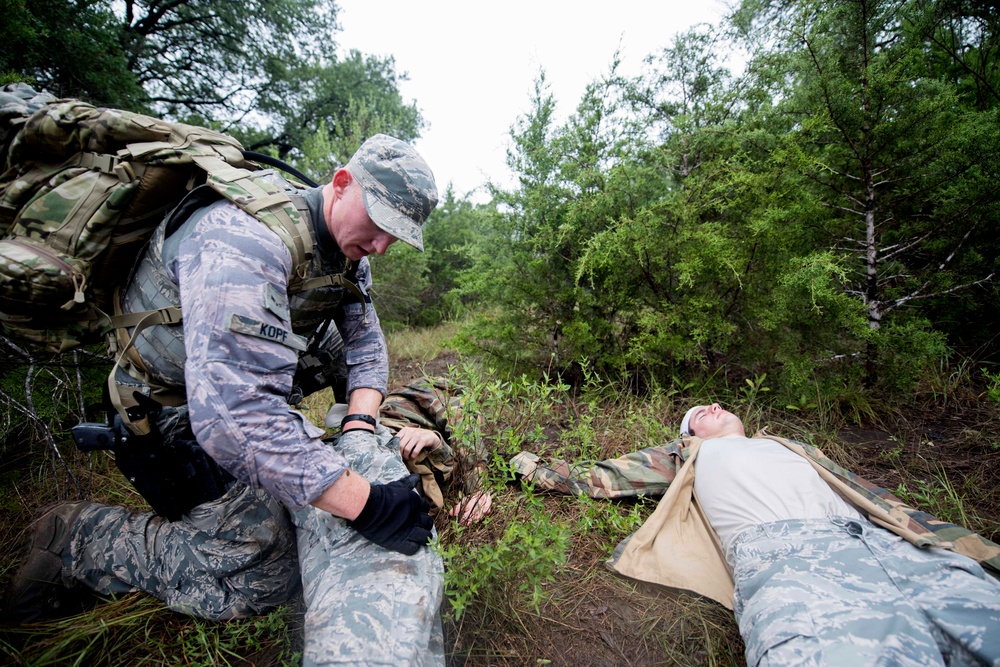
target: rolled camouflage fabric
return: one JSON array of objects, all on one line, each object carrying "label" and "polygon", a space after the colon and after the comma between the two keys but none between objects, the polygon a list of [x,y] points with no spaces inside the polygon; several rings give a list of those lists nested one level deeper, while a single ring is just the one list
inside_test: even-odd
[{"label": "rolled camouflage fabric", "polygon": [[653,497],[663,496],[686,457],[687,450],[681,448],[679,441],[665,445],[642,449],[611,460],[598,462],[584,461],[574,463],[558,460],[544,462],[535,454],[523,451],[511,459],[510,465],[516,473],[539,489],[550,490],[569,495],[587,495],[596,499],[646,496]]},{"label": "rolled camouflage fabric", "polygon": [[469,495],[480,490],[486,469],[486,455],[482,440],[476,437],[471,449],[463,445],[453,449],[452,439],[457,425],[464,419],[462,387],[446,378],[423,378],[389,394],[380,409],[380,423],[394,434],[404,427],[416,427],[435,431],[441,439],[441,446],[432,450],[425,450],[413,461],[405,462],[410,471],[420,475],[424,492],[431,504],[431,515],[436,514],[443,506],[443,487],[457,479],[462,481],[462,494]]},{"label": "rolled camouflage fabric", "polygon": [[2,149],[5,163],[10,141],[29,117],[44,106],[57,100],[55,96],[45,92],[38,92],[27,84],[18,82],[8,84],[0,88],[0,149]]}]

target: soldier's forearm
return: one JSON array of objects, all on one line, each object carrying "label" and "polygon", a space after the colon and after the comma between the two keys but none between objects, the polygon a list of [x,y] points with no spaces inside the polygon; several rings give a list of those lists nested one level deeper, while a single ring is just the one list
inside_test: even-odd
[{"label": "soldier's forearm", "polygon": [[[382,395],[379,391],[369,388],[357,388],[350,394],[348,406],[348,414],[364,414],[375,418],[382,401]],[[364,421],[358,420],[343,423],[343,429],[357,428],[374,429],[371,425]]]},{"label": "soldier's forearm", "polygon": [[358,516],[366,504],[370,491],[370,484],[364,477],[347,469],[331,486],[311,504],[317,508],[333,515],[352,520]]}]

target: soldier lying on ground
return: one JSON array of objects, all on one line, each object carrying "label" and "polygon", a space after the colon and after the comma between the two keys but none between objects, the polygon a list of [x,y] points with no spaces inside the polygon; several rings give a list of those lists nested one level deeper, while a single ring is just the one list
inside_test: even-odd
[{"label": "soldier lying on ground", "polygon": [[[471,448],[461,446],[453,449],[452,444],[464,416],[461,388],[445,378],[434,378],[422,378],[388,394],[379,411],[380,423],[399,439],[399,449],[407,468],[413,473],[421,475],[422,491],[430,503],[430,515],[436,515],[444,506],[443,485],[460,482],[459,500],[447,513],[466,525],[479,520],[491,510],[492,496],[483,489],[487,459],[481,438],[475,436]],[[327,426],[335,426],[341,422],[335,405],[326,419]]]},{"label": "soldier lying on ground", "polygon": [[745,644],[747,665],[940,665],[1000,665],[1000,583],[994,580],[1000,570],[1000,546],[966,530],[907,507],[894,496],[836,465],[817,448],[779,438],[763,431],[748,439],[737,416],[716,405],[692,407],[681,423],[682,440],[599,463],[573,466],[559,460],[544,465],[536,455],[522,452],[511,461],[516,471],[538,488],[602,498],[664,495],[656,510],[638,531],[618,546],[608,566],[629,577],[700,593],[734,610]]}]

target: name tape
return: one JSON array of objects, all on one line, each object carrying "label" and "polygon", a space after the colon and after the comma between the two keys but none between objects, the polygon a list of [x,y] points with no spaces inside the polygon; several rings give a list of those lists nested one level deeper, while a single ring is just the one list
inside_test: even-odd
[{"label": "name tape", "polygon": [[269,340],[303,352],[307,350],[307,340],[303,337],[295,334],[289,330],[241,315],[232,314],[229,329],[234,332]]}]

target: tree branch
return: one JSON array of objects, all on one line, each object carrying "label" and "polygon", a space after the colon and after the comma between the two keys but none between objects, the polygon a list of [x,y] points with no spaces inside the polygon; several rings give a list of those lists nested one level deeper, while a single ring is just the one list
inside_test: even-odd
[{"label": "tree branch", "polygon": [[991,281],[995,274],[991,274],[980,280],[958,286],[942,291],[929,294],[914,294],[895,300],[889,304],[884,312],[887,312],[910,301],[938,297],[953,293],[959,290],[982,284]]}]

